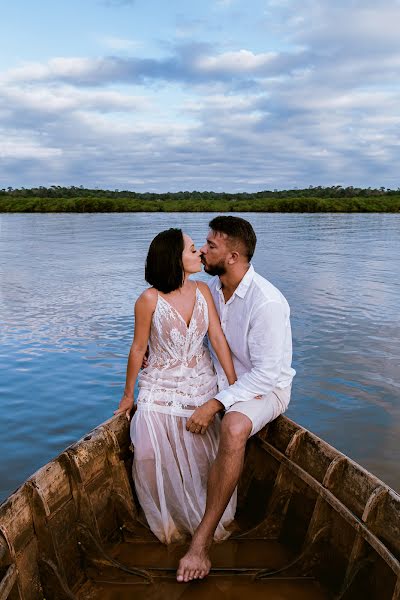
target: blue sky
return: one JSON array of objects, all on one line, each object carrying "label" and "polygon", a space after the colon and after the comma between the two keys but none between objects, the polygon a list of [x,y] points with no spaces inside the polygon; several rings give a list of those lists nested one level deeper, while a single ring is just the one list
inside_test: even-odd
[{"label": "blue sky", "polygon": [[1,6],[2,40],[0,58],[0,186],[70,185],[158,192],[185,190],[248,191],[336,184],[396,188],[400,185],[400,44],[399,39],[400,1],[322,0],[206,0],[194,3],[172,0],[93,0],[60,2],[16,0]]}]

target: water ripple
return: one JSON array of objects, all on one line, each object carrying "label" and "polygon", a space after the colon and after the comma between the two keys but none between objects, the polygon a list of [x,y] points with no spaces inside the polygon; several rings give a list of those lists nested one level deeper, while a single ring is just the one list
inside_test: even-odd
[{"label": "water ripple", "polygon": [[[0,215],[0,223],[0,447],[3,459],[0,465],[0,499],[12,492],[27,476],[91,428],[111,415],[123,388],[127,356],[133,333],[133,304],[144,285],[143,266],[149,242],[159,230],[178,225],[190,234],[198,245],[203,244],[211,214],[100,214],[96,215]],[[400,220],[399,215],[314,215],[244,214],[254,225],[258,238],[254,267],[282,290],[291,304],[296,376],[289,416],[353,457],[399,491],[400,375]]]}]

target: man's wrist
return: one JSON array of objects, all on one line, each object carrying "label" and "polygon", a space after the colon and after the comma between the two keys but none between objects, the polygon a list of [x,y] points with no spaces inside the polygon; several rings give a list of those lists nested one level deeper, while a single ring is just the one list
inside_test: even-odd
[{"label": "man's wrist", "polygon": [[208,403],[214,414],[215,414],[224,408],[224,405],[218,400],[214,398],[208,401]]}]

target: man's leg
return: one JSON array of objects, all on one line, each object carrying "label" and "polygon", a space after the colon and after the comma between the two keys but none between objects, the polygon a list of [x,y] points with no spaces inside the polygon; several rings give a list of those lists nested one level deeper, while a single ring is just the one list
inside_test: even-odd
[{"label": "man's leg", "polygon": [[177,573],[177,580],[183,582],[205,577],[211,568],[209,557],[209,551],[215,531],[234,491],[242,471],[246,444],[252,430],[253,425],[250,418],[241,413],[232,411],[225,415],[222,421],[219,448],[216,458],[210,470],[207,489],[207,499],[205,513],[202,520],[194,534],[189,550],[181,560]]}]

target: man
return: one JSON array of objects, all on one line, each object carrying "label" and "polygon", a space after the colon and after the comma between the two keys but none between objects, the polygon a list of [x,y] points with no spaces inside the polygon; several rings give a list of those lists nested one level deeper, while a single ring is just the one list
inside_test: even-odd
[{"label": "man", "polygon": [[183,582],[205,577],[211,568],[209,552],[215,530],[236,487],[243,467],[246,442],[253,435],[286,410],[290,400],[291,384],[295,371],[291,368],[292,348],[289,305],[284,297],[276,287],[255,272],[250,262],[256,246],[256,236],[250,223],[238,217],[230,216],[218,216],[209,223],[210,229],[206,243],[201,249],[204,271],[215,276],[209,284],[220,318],[222,327],[232,352],[237,381],[229,387],[223,371],[214,353],[213,358],[217,372],[219,392],[216,396],[194,411],[187,423],[187,429],[194,433],[209,425],[220,410],[226,409],[221,425],[221,435],[218,453],[209,475],[205,515],[194,534],[189,550],[180,561],[176,580]]}]

